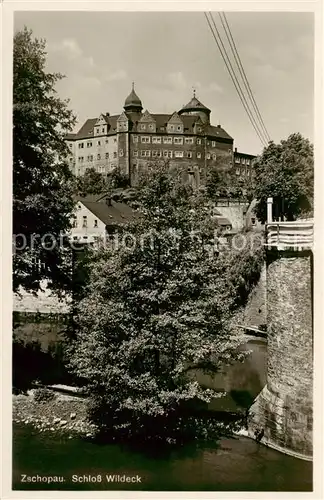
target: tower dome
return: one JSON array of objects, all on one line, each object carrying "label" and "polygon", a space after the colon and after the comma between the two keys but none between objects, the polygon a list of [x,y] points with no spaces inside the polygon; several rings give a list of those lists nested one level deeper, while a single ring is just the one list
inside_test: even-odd
[{"label": "tower dome", "polygon": [[126,112],[141,112],[143,108],[142,106],[142,102],[141,101],[135,92],[134,87],[134,81],[132,84],[132,88],[131,92],[128,96],[125,101],[124,108]]},{"label": "tower dome", "polygon": [[183,106],[183,108],[179,111],[179,115],[195,115],[200,116],[201,120],[205,123],[209,123],[209,119],[211,111],[211,110],[201,103],[197,98],[195,94],[195,90],[194,90],[192,99],[190,101],[187,105]]}]

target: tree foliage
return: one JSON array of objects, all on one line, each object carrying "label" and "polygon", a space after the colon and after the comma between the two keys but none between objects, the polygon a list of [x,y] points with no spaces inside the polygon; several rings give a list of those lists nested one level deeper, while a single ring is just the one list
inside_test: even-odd
[{"label": "tree foliage", "polygon": [[266,219],[266,205],[268,197],[273,197],[274,205],[274,217],[284,217],[288,220],[292,220],[304,214],[311,214],[313,207],[314,170],[313,145],[299,133],[295,133],[289,136],[287,140],[283,140],[278,144],[271,142],[263,151],[262,155],[257,158],[254,163],[256,191],[255,189],[255,196],[259,201],[256,210],[257,216],[263,223]]},{"label": "tree foliage", "polygon": [[233,335],[227,326],[233,303],[232,288],[222,273],[223,265],[210,251],[209,243],[214,232],[200,200],[188,188],[178,185],[165,166],[155,165],[141,185],[141,217],[128,227],[128,246],[102,248],[94,252],[86,295],[79,305],[77,339],[72,349],[71,366],[76,375],[85,380],[92,405],[92,418],[103,428],[113,434],[121,433],[129,437],[140,433],[147,438],[174,436],[178,437],[191,425],[191,432],[199,433],[198,425],[183,417],[192,402],[207,402],[218,395],[217,391],[203,388],[189,376],[189,367],[213,371],[241,356],[237,348],[242,339]]},{"label": "tree foliage", "polygon": [[252,179],[242,178],[241,176],[237,176],[232,163],[232,158],[228,155],[217,155],[216,161],[210,169],[207,176],[206,183],[206,193],[209,199],[213,201],[223,197],[236,199],[239,198],[253,199]]},{"label": "tree foliage", "polygon": [[84,175],[77,177],[77,190],[79,195],[84,197],[90,195],[100,194],[109,190],[110,188],[110,184],[106,178],[102,174],[97,172],[94,168],[88,168],[84,174]]},{"label": "tree foliage", "polygon": [[37,290],[44,279],[48,279],[51,287],[61,290],[70,285],[67,256],[63,245],[57,245],[51,250],[53,239],[58,239],[70,226],[70,219],[73,208],[73,179],[66,162],[68,151],[64,138],[65,134],[72,129],[75,119],[68,107],[68,102],[59,98],[55,90],[55,85],[63,76],[58,73],[46,73],[46,58],[45,41],[33,38],[31,31],[26,28],[14,35],[13,66],[13,232],[16,245],[13,261],[13,286],[15,291],[21,286],[29,290]]}]

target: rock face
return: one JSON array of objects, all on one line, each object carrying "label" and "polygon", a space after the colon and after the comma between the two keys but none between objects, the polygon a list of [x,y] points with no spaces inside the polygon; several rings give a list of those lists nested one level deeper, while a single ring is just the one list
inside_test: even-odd
[{"label": "rock face", "polygon": [[267,384],[256,399],[249,412],[249,435],[255,438],[257,432],[263,430],[262,442],[285,453],[309,460],[312,460],[312,430],[313,426],[312,403],[313,380],[312,376],[313,368],[313,329],[312,306],[312,256],[310,252],[277,252],[268,253],[267,260],[267,309],[268,345]]}]

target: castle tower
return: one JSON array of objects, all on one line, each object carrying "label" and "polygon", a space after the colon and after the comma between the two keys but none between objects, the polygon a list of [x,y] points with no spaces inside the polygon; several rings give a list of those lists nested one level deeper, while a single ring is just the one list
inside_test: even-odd
[{"label": "castle tower", "polygon": [[199,116],[204,124],[209,125],[210,123],[210,116],[211,110],[205,106],[197,99],[195,93],[195,89],[193,92],[193,96],[189,103],[182,108],[178,113],[180,116],[183,115]]},{"label": "castle tower", "polygon": [[132,89],[125,101],[124,108],[125,112],[127,115],[131,113],[138,114],[140,115],[142,112],[143,106],[142,108],[142,103],[140,99],[135,92],[134,87],[134,82],[132,82]]},{"label": "castle tower", "polygon": [[312,408],[313,378],[313,337],[312,292],[313,261],[312,248],[313,222],[267,222],[267,330],[268,346],[267,383],[249,410],[249,435],[254,438],[260,432],[262,436],[261,442],[284,453],[308,460],[312,460],[312,439],[313,419]]}]

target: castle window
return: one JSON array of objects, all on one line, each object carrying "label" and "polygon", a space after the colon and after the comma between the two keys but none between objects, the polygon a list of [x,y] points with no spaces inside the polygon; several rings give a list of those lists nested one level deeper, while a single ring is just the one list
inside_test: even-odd
[{"label": "castle window", "polygon": [[246,165],[245,164],[245,158],[242,158],[242,164]]},{"label": "castle window", "polygon": [[97,142],[98,147],[99,146],[101,145],[101,141],[99,139]]},{"label": "castle window", "polygon": [[160,130],[163,131],[165,130],[165,127],[161,127]]},{"label": "castle window", "polygon": [[109,157],[109,152],[106,152],[105,154],[105,158],[108,159]]},{"label": "castle window", "polygon": [[100,160],[101,159],[101,155],[99,153],[97,156],[97,160]]},{"label": "castle window", "polygon": [[236,175],[240,175],[240,170],[238,167],[236,170]]},{"label": "castle window", "polygon": [[198,132],[201,132],[202,131],[201,127],[198,127],[197,131],[198,129]]},{"label": "castle window", "polygon": [[133,151],[133,156],[136,157],[138,156],[138,151],[136,150]]},{"label": "castle window", "polygon": [[84,158],[85,157],[80,157],[77,159],[81,162],[83,162]]},{"label": "castle window", "polygon": [[181,137],[174,137],[174,144],[183,144],[183,138]]},{"label": "castle window", "polygon": [[161,142],[161,137],[152,137],[152,143],[159,144],[161,144],[162,140]]},{"label": "castle window", "polygon": [[87,216],[83,216],[83,222],[82,227],[85,228],[87,227]]},{"label": "castle window", "polygon": [[98,226],[98,220],[96,219],[94,219],[94,228],[97,228]]},{"label": "castle window", "polygon": [[106,139],[105,142],[107,145],[109,143],[109,139]]},{"label": "castle window", "polygon": [[216,160],[216,154],[214,152],[213,156],[213,160]]},{"label": "castle window", "polygon": [[124,154],[124,152],[121,148],[119,151],[119,155],[121,158]]},{"label": "castle window", "polygon": [[163,151],[163,156],[166,157],[168,157],[168,151],[166,150]]},{"label": "castle window", "polygon": [[96,131],[97,134],[101,133],[100,132],[99,128],[97,128]]},{"label": "castle window", "polygon": [[103,129],[102,127],[102,133],[106,132],[105,131],[104,127]]},{"label": "castle window", "polygon": [[246,159],[246,165],[250,165],[250,160],[248,159]]},{"label": "castle window", "polygon": [[117,138],[114,138],[114,143],[118,142],[117,141]]},{"label": "castle window", "polygon": [[146,125],[145,124],[141,124],[140,127],[141,130],[146,130]]},{"label": "castle window", "polygon": [[89,158],[90,161],[93,161],[93,155],[90,155]]},{"label": "castle window", "polygon": [[117,158],[117,154],[116,150],[113,154],[113,157],[116,158]]},{"label": "castle window", "polygon": [[247,173],[247,176],[250,176],[250,171],[248,169],[246,173]]},{"label": "castle window", "polygon": [[172,137],[164,137],[163,139],[163,143],[166,144],[172,144]]},{"label": "castle window", "polygon": [[84,143],[79,143],[78,145],[79,149],[83,148],[84,147]]},{"label": "castle window", "polygon": [[152,157],[157,157],[158,153],[158,150],[153,150],[152,153]]},{"label": "castle window", "polygon": [[87,147],[89,147],[87,148],[92,147],[92,142],[87,142]]},{"label": "castle window", "polygon": [[235,159],[235,163],[240,163],[240,158],[236,157]]},{"label": "castle window", "polygon": [[141,139],[141,143],[150,143],[150,137],[148,136],[142,136]]},{"label": "castle window", "polygon": [[193,138],[189,137],[191,138],[186,137],[185,140],[185,144],[193,144]]},{"label": "castle window", "polygon": [[216,145],[216,141],[212,141],[212,147],[215,147]]},{"label": "castle window", "polygon": [[154,128],[153,124],[149,124],[149,129],[151,130],[155,129]]},{"label": "castle window", "polygon": [[171,151],[168,152],[168,157],[171,158],[172,158],[173,154],[173,152]]},{"label": "castle window", "polygon": [[197,152],[197,159],[201,159],[201,152]]},{"label": "castle window", "polygon": [[175,158],[183,158],[183,151],[175,151],[174,154]]},{"label": "castle window", "polygon": [[69,143],[69,148],[72,149],[72,143]]},{"label": "castle window", "polygon": [[197,144],[200,145],[201,145],[202,141],[200,138],[197,138]]},{"label": "castle window", "polygon": [[211,154],[209,153],[207,153],[207,159],[211,159]]},{"label": "castle window", "polygon": [[187,151],[187,158],[192,158],[192,152],[191,151]]},{"label": "castle window", "polygon": [[172,130],[174,130],[174,125],[171,124],[170,126],[170,130],[174,131]]},{"label": "castle window", "polygon": [[177,128],[178,131],[182,131],[182,129],[181,125],[178,125]]},{"label": "castle window", "polygon": [[73,162],[73,157],[70,157],[70,162]]},{"label": "castle window", "polygon": [[136,143],[138,142],[138,136],[133,136],[133,142]]}]

